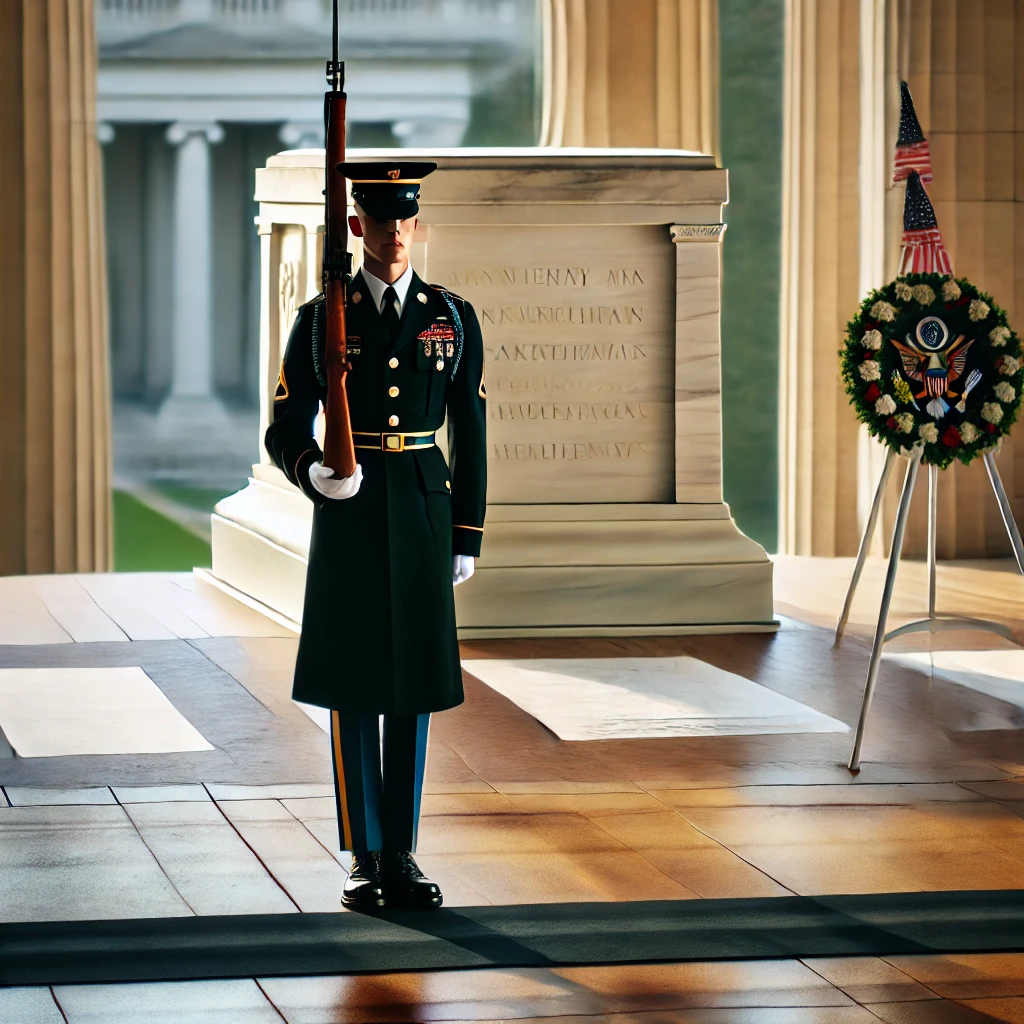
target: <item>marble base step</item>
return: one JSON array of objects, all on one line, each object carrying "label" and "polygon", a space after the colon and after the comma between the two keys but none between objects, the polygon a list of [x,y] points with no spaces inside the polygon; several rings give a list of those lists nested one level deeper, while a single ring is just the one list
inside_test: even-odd
[{"label": "marble base step", "polygon": [[[473,578],[455,590],[460,637],[466,639],[496,637],[654,635],[771,631],[779,626],[773,615],[772,564],[761,548],[738,530],[725,505],[620,505],[490,506],[483,553]],[[260,465],[247,488],[219,502],[212,520],[212,581],[260,603],[291,622],[300,623],[313,506],[274,469]]]}]

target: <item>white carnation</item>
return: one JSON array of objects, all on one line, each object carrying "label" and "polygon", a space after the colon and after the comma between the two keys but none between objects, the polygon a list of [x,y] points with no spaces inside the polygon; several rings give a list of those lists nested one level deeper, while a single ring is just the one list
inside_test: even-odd
[{"label": "white carnation", "polygon": [[939,436],[937,426],[933,423],[923,423],[918,428],[918,434],[923,441],[933,444],[937,442]]},{"label": "white carnation", "polygon": [[883,300],[879,300],[873,304],[870,310],[870,315],[877,320],[886,322],[890,322],[895,319],[897,312],[896,308],[888,302]]},{"label": "white carnation", "polygon": [[893,398],[888,395],[882,395],[875,403],[875,411],[878,415],[887,416],[895,412],[897,407]]},{"label": "white carnation", "polygon": [[895,293],[897,298],[902,301],[909,301],[913,295],[913,291],[911,287],[906,281],[898,280],[895,284]]},{"label": "white carnation", "polygon": [[873,351],[877,351],[881,348],[883,340],[880,332],[876,329],[871,329],[865,333],[862,339],[862,343],[865,348]]},{"label": "white carnation", "polygon": [[961,290],[956,282],[953,278],[948,278],[943,284],[941,290],[943,299],[947,302],[953,302],[960,298],[961,294]]},{"label": "white carnation", "polygon": [[978,299],[971,300],[968,312],[969,318],[973,321],[979,321],[983,320],[989,315],[990,309],[989,305],[982,300]]},{"label": "white carnation", "polygon": [[895,416],[896,423],[902,433],[910,433],[913,429],[915,421],[913,414],[909,412],[904,412]]},{"label": "white carnation", "polygon": [[934,302],[936,297],[933,289],[929,285],[921,283],[912,287],[912,297],[920,304],[926,306],[930,305]]},{"label": "white carnation", "polygon": [[1010,329],[1005,326],[998,326],[989,333],[989,338],[992,345],[996,347],[1004,347],[1007,343],[1011,335]]},{"label": "white carnation", "polygon": [[1009,355],[1004,355],[999,358],[998,365],[1000,374],[1007,376],[1013,376],[1021,369],[1021,362],[1016,358]]},{"label": "white carnation", "polygon": [[1006,381],[999,382],[994,386],[993,391],[996,397],[1003,403],[1013,403],[1016,397],[1016,392],[1014,387]]},{"label": "white carnation", "polygon": [[875,359],[869,359],[860,363],[857,370],[864,381],[875,381],[879,380],[881,375],[879,364]]},{"label": "white carnation", "polygon": [[969,422],[965,422],[960,425],[959,430],[961,438],[965,443],[970,444],[977,440],[981,433],[974,424]]},{"label": "white carnation", "polygon": [[981,416],[985,421],[994,425],[1000,423],[1003,418],[1004,413],[1001,405],[997,403],[984,403],[981,409]]}]

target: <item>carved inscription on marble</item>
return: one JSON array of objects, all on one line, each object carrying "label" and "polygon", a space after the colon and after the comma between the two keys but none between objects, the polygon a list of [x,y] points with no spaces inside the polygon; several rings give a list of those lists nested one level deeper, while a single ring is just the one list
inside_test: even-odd
[{"label": "carved inscription on marble", "polygon": [[673,500],[675,255],[667,230],[656,226],[546,226],[489,228],[432,226],[427,251],[430,278],[471,300],[478,313],[484,337],[488,399],[489,500],[493,503],[652,502]]}]

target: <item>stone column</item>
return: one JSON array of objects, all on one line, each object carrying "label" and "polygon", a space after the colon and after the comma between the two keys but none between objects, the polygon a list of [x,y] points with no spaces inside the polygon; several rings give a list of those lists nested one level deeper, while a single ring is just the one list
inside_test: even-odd
[{"label": "stone column", "polygon": [[95,109],[96,51],[92,0],[8,0],[0,6],[0,177],[5,191],[0,209],[0,232],[5,248],[4,272],[0,277],[0,305],[4,320],[0,349],[5,382],[4,400],[0,405],[0,574],[107,570],[111,562],[109,379],[101,172]]},{"label": "stone column", "polygon": [[172,325],[173,350],[171,391],[160,410],[161,429],[204,430],[226,416],[213,387],[213,285],[212,191],[210,146],[223,140],[223,128],[214,122],[178,122],[169,127],[166,135],[168,142],[177,147],[174,195]]},{"label": "stone column", "polygon": [[[1024,97],[1024,10],[1021,5],[994,0],[950,0],[941,4],[922,0],[888,0],[897,11],[898,44],[892,57],[891,82],[908,81],[921,124],[930,144],[935,180],[928,188],[956,275],[968,278],[1003,305],[1019,333],[1024,325],[1024,233],[1024,196],[1019,183]],[[938,557],[968,559],[1010,555],[1010,547],[981,460],[967,467],[955,464],[939,475]],[[1024,437],[1018,424],[996,459],[1018,523],[1024,523]],[[927,544],[923,501],[912,514],[905,548],[908,554],[922,555]],[[904,185],[898,185],[886,209],[890,238],[897,238],[901,225]]]},{"label": "stone column", "polygon": [[548,146],[641,147],[683,148],[717,155],[718,114],[717,109],[717,0],[542,0],[544,106],[540,144]]},{"label": "stone column", "polygon": [[839,380],[837,355],[847,322],[860,301],[860,36],[861,0],[836,0],[823,5],[814,0],[793,0],[787,7],[786,71],[784,113],[783,211],[780,382],[780,551],[791,554],[831,556],[855,554],[858,545],[857,490],[858,424]]}]

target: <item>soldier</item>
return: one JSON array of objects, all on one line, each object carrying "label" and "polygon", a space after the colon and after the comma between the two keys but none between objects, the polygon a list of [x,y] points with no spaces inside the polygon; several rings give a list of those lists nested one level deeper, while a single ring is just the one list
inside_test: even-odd
[{"label": "soldier", "polygon": [[[432,163],[346,163],[340,168],[350,180],[357,216],[350,218],[351,232],[363,239],[364,263],[348,287],[348,390],[358,466],[353,477],[338,480],[326,466],[313,432],[314,418],[326,395],[322,356],[325,327],[323,295],[300,307],[286,349],[265,444],[276,465],[315,503],[302,625],[292,697],[331,710],[331,734],[341,846],[354,858],[341,902],[349,908],[441,906],[442,892],[414,863],[430,714],[464,701],[452,586],[471,577],[480,550],[486,500],[485,398],[481,331],[472,305],[440,286],[425,284],[409,265],[421,179],[437,167]],[[447,416],[450,469],[434,437]]]}]

